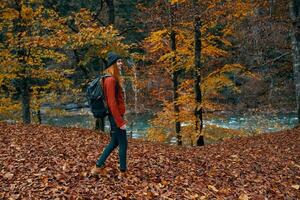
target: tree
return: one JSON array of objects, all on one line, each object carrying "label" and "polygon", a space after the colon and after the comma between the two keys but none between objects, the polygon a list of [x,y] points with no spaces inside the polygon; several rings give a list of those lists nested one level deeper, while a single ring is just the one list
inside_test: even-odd
[{"label": "tree", "polygon": [[115,16],[114,9],[115,11],[114,6],[114,0],[105,0],[108,7],[108,24],[110,25],[114,24],[115,20]]},{"label": "tree", "polygon": [[294,93],[294,87],[292,79],[293,73],[291,62],[290,38],[289,35],[291,25],[288,15],[287,4],[287,0],[277,0],[275,1],[252,1],[253,14],[246,16],[244,20],[235,27],[236,33],[233,47],[234,55],[230,59],[233,63],[238,61],[246,67],[250,71],[256,74],[257,79],[236,79],[237,84],[242,84],[241,89],[241,93],[232,97],[232,101],[237,102],[237,106],[239,112],[255,114],[250,112],[270,113],[268,114],[281,113],[285,113],[293,110],[295,106]]},{"label": "tree", "polygon": [[[195,1],[194,4],[190,1],[170,1],[176,6],[176,19],[173,26],[176,31],[177,44],[176,53],[176,69],[182,69],[184,72],[184,78],[179,87],[180,94],[177,104],[180,108],[179,120],[185,124],[181,127],[184,141],[189,141],[192,145],[196,139],[201,143],[201,134],[195,126],[201,127],[201,110],[205,109],[209,110],[213,110],[221,106],[213,102],[213,97],[217,97],[223,94],[219,91],[223,88],[228,88],[235,90],[235,86],[229,75],[234,74],[238,76],[245,73],[244,67],[237,63],[227,63],[221,60],[229,57],[232,44],[231,40],[234,34],[234,29],[237,23],[245,16],[250,14],[251,7],[248,2],[238,2],[200,1]],[[149,19],[150,23],[149,25],[153,30],[150,35],[146,40],[145,47],[148,51],[148,56],[156,61],[154,67],[158,65],[166,71],[170,72],[172,68],[168,67],[174,58],[172,52],[168,52],[167,31],[165,27],[167,17],[162,13],[165,11],[164,7],[158,8],[156,4],[150,6],[157,8],[152,10]],[[168,124],[173,123],[176,115],[171,109],[167,96],[162,100],[164,107],[161,112],[157,113],[157,118],[152,121],[152,127],[149,131],[149,135],[152,139],[156,137],[163,140],[171,139],[170,128]],[[194,81],[195,91],[189,90],[193,79]],[[168,90],[170,85],[164,85],[164,89]],[[199,10],[199,13],[195,14],[194,10]],[[155,27],[155,23],[161,26],[162,27]],[[159,82],[161,82],[162,75],[160,74]],[[158,136],[168,133],[165,137]],[[200,28],[200,18],[202,26]],[[195,125],[196,117],[198,118]],[[194,28],[190,28],[194,25]]]},{"label": "tree", "polygon": [[196,2],[197,1],[193,0],[194,18],[194,55],[195,62],[194,77],[194,83],[195,97],[196,105],[194,113],[195,115],[195,126],[196,130],[195,130],[198,136],[197,142],[197,146],[203,146],[204,144],[204,138],[202,134],[203,124],[203,109],[201,103],[202,103],[201,82],[201,46],[201,21],[199,16],[197,15],[196,10]]},{"label": "tree", "polygon": [[[61,17],[52,9],[43,7],[41,3],[27,3],[21,0],[16,2],[5,1],[1,8],[1,30],[2,34],[1,47],[1,58],[0,62],[1,70],[0,82],[3,93],[2,100],[2,107],[8,109],[1,109],[2,112],[11,110],[10,108],[17,108],[15,101],[20,93],[23,113],[23,119],[24,123],[31,123],[30,115],[32,103],[36,103],[39,105],[44,102],[50,102],[49,96],[58,96],[54,93],[61,94],[64,89],[68,89],[71,85],[71,81],[64,77],[70,77],[74,76],[72,68],[75,67],[61,62],[71,59],[70,52],[80,52],[84,51],[84,56],[80,55],[75,55],[76,61],[75,69],[79,66],[80,69],[84,69],[88,76],[90,64],[95,57],[106,57],[107,52],[112,49],[124,55],[129,46],[122,43],[123,38],[118,35],[118,31],[111,26],[104,27],[100,25],[94,20],[93,15],[88,9],[81,9],[78,13],[74,13],[68,17]],[[89,78],[81,79],[76,78],[76,84],[75,89],[83,90]]]},{"label": "tree", "polygon": [[[64,45],[68,41],[61,23],[63,20],[53,10],[47,9],[40,5],[35,3],[29,4],[25,1],[21,0],[17,0],[13,2],[9,1],[2,1],[1,12],[1,25],[2,39],[0,49],[2,55],[0,60],[1,72],[0,81],[2,89],[6,90],[7,95],[1,97],[7,100],[14,93],[21,96],[22,116],[24,123],[31,123],[31,103],[33,95],[49,93],[59,90],[66,89],[70,86],[71,82],[63,76],[68,72],[61,69],[54,69],[49,66],[49,63],[58,63],[66,60],[65,55],[58,51],[57,47]],[[13,108],[15,104],[11,103],[11,107],[7,107],[6,111]],[[3,107],[7,106],[4,103]]]},{"label": "tree", "polygon": [[297,105],[298,121],[298,126],[300,123],[300,2],[296,0],[291,0],[290,3],[290,14],[292,21],[292,45],[294,61],[294,80],[296,87],[296,101]]},{"label": "tree", "polygon": [[180,132],[181,128],[181,125],[179,119],[179,114],[180,112],[178,103],[177,105],[178,99],[178,85],[179,87],[178,79],[180,74],[180,70],[176,68],[176,33],[173,28],[174,18],[175,17],[173,11],[173,7],[175,7],[171,4],[169,4],[169,13],[170,29],[169,33],[170,41],[171,52],[173,55],[173,57],[171,63],[171,68],[173,68],[172,72],[173,92],[173,97],[174,111],[176,116],[175,119],[175,132],[177,140],[177,145],[181,146],[182,145],[182,141],[181,139],[182,137]]}]

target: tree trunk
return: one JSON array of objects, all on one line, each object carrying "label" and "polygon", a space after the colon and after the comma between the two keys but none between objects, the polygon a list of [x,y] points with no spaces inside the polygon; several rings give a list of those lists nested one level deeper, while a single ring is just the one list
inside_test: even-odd
[{"label": "tree trunk", "polygon": [[180,109],[179,111],[179,107],[177,103],[178,97],[179,97],[178,92],[178,81],[179,71],[175,71],[172,76],[173,86],[173,94],[174,110],[176,115],[175,124],[175,129],[177,140],[177,145],[181,146],[182,144],[181,128],[181,124],[179,120],[178,120]]},{"label": "tree trunk", "polygon": [[[138,81],[137,83],[138,78],[137,69],[136,65],[133,65],[133,70],[134,78],[132,86],[134,93],[134,120],[132,122],[132,129],[133,131],[133,126],[137,124],[136,122],[138,118],[137,114],[138,112],[138,87],[137,85]],[[132,134],[133,134],[131,130],[130,132],[130,138],[132,138]],[[135,128],[137,132],[137,127],[135,127]]]},{"label": "tree trunk", "polygon": [[200,31],[201,26],[201,22],[199,17],[195,15],[194,22],[194,36],[195,44],[194,51],[195,61],[194,59],[195,65],[195,70],[194,75],[195,79],[194,84],[195,95],[196,105],[195,112],[194,110],[195,115],[196,123],[195,121],[196,132],[198,136],[197,142],[197,146],[203,146],[204,144],[204,138],[202,134],[203,124],[203,109],[201,103],[202,103],[201,84],[201,76],[200,72],[201,66],[201,29]]},{"label": "tree trunk", "polygon": [[17,10],[19,14],[18,18],[14,21],[14,28],[17,35],[18,32],[18,45],[17,43],[18,48],[16,50],[16,54],[19,59],[19,63],[18,63],[21,67],[20,74],[23,74],[17,78],[19,78],[20,82],[18,86],[20,89],[21,93],[22,113],[22,117],[23,123],[27,124],[31,123],[30,104],[29,80],[25,77],[24,78],[24,74],[26,74],[26,65],[25,58],[27,53],[25,49],[21,46],[23,46],[22,41],[22,36],[26,28],[23,23],[22,12],[22,1],[18,0],[19,1],[15,1],[16,10]]},{"label": "tree trunk", "polygon": [[271,17],[273,16],[274,12],[274,11],[275,5],[274,7],[275,3],[275,0],[269,0],[269,13]]},{"label": "tree trunk", "polygon": [[297,115],[298,113],[298,127],[300,124],[300,4],[299,0],[291,0],[290,3],[290,14],[292,21],[293,25],[292,30],[292,46],[294,61],[293,67],[294,73],[294,79],[296,91]]},{"label": "tree trunk", "polygon": [[[178,80],[180,72],[178,69],[177,70],[175,64],[176,60],[175,55],[174,56],[172,60],[172,64],[171,64],[173,68],[172,78],[173,86],[173,97],[174,111],[176,116],[175,123],[175,130],[177,141],[177,145],[180,146],[182,145],[181,126],[181,124],[179,120],[178,121],[179,115],[179,111],[180,113],[179,107],[177,103],[179,95],[178,94],[178,84],[179,86]],[[171,51],[175,54],[176,54],[176,34],[174,30],[173,29],[173,20],[174,18],[173,13],[172,6],[171,4],[169,10],[170,30],[170,41]]]},{"label": "tree trunk", "polygon": [[272,104],[273,94],[274,82],[273,77],[270,77],[270,82],[269,91],[268,100],[269,104]]},{"label": "tree trunk", "polygon": [[31,122],[30,105],[30,95],[28,81],[29,80],[25,79],[22,82],[21,88],[22,98],[22,115],[23,123],[28,124],[32,123]]},{"label": "tree trunk", "polygon": [[95,130],[99,130],[103,132],[105,131],[105,118],[96,118],[95,125]]},{"label": "tree trunk", "polygon": [[40,108],[38,108],[37,112],[38,124],[42,124],[42,120]]},{"label": "tree trunk", "polygon": [[108,23],[109,25],[113,25],[115,21],[114,5],[114,0],[106,0],[106,3],[108,7]]},{"label": "tree trunk", "polygon": [[75,50],[77,49],[73,50],[73,51],[75,58],[76,64],[81,71],[82,71],[85,78],[87,79],[88,77],[88,73],[89,73],[87,69],[81,64],[80,65],[81,58],[80,60],[79,50]]}]

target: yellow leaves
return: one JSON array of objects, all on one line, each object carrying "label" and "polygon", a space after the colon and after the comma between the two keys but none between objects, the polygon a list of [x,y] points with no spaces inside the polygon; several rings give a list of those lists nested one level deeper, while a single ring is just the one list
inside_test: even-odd
[{"label": "yellow leaves", "polygon": [[13,101],[9,98],[0,97],[0,115],[5,116],[8,118],[14,118],[18,116],[19,114],[18,110],[19,112],[21,109],[21,104],[18,102]]},{"label": "yellow leaves", "polygon": [[225,39],[220,39],[220,40],[225,46],[230,47],[232,46],[232,44],[229,40]]},{"label": "yellow leaves", "polygon": [[64,70],[63,71],[64,75],[70,75],[74,73],[76,71],[73,69],[66,69]]},{"label": "yellow leaves", "polygon": [[166,29],[161,29],[163,30],[154,31],[156,32],[151,32],[150,36],[145,39],[146,47],[149,51],[151,53],[156,52],[156,51],[164,49],[168,44],[168,40],[167,36],[168,34],[168,30]]},{"label": "yellow leaves", "polygon": [[228,138],[237,137],[242,137],[247,135],[248,134],[240,130],[236,130],[232,129],[219,127],[215,125],[211,125],[209,122],[205,124],[205,127],[203,131],[203,134],[207,140],[214,141],[222,141]]},{"label": "yellow leaves", "polygon": [[224,31],[222,31],[225,37],[230,36],[232,36],[234,33],[232,28],[228,27],[224,29],[222,30]]},{"label": "yellow leaves", "polygon": [[43,0],[29,0],[30,3],[35,4],[39,3],[43,3]]},{"label": "yellow leaves", "polygon": [[184,3],[187,1],[185,0],[169,0],[171,4],[177,4]]},{"label": "yellow leaves", "polygon": [[206,56],[206,57],[208,56],[215,57],[219,57],[228,55],[228,53],[226,51],[216,47],[216,46],[211,45],[205,46],[204,44],[204,48],[202,50],[202,54]]},{"label": "yellow leaves", "polygon": [[16,78],[16,75],[15,74],[5,73],[0,73],[0,84],[1,86],[1,81],[3,81],[3,79],[12,79]]},{"label": "yellow leaves", "polygon": [[[131,46],[122,43],[123,38],[119,35],[118,31],[112,26],[103,27],[93,20],[92,13],[86,9],[81,11],[77,14],[72,15],[71,20],[74,18],[75,22],[78,26],[78,32],[71,30],[66,23],[69,19],[61,17],[53,10],[43,7],[39,0],[32,0],[38,4],[31,5],[30,3],[22,4],[20,13],[14,9],[12,5],[7,1],[6,6],[0,5],[0,30],[5,29],[4,35],[5,39],[0,42],[0,85],[10,85],[10,92],[14,89],[11,83],[13,78],[21,79],[25,78],[34,79],[30,89],[32,100],[32,107],[38,107],[44,99],[53,100],[55,95],[48,93],[51,91],[55,92],[70,91],[73,82],[65,78],[75,71],[72,69],[65,69],[65,63],[57,65],[70,59],[72,55],[65,55],[69,50],[78,49],[85,47],[89,49],[84,60],[87,64],[90,58],[101,57],[105,57],[108,51],[114,50],[123,55],[127,53],[127,49]],[[11,102],[5,102],[5,106],[0,105],[1,111],[6,112],[5,107],[10,108],[11,111],[16,110],[15,104]],[[22,49],[22,54],[19,53],[18,49]],[[10,103],[12,106],[6,106]],[[22,28],[15,27],[17,25]]]},{"label": "yellow leaves", "polygon": [[250,72],[246,70],[246,68],[239,64],[229,64],[225,65],[221,68],[212,72],[203,80],[202,89],[203,90],[205,94],[204,96],[208,95],[210,93],[216,94],[215,92],[219,89],[223,87],[229,87],[234,90],[234,91],[239,93],[240,92],[239,88],[235,86],[235,82],[234,84],[231,79],[227,76],[228,73],[235,74],[238,76],[244,76],[255,77],[255,75]]},{"label": "yellow leaves", "polygon": [[116,49],[120,50],[120,49],[124,51],[130,47],[130,46],[123,43],[122,44],[123,37],[122,37],[118,35],[118,31],[111,26],[105,27],[98,27],[92,26],[90,27],[82,27],[80,28],[78,33],[75,33],[70,36],[69,44],[71,49],[75,49],[85,47],[91,45],[93,46],[93,48],[89,48],[89,53],[92,53],[97,54],[93,56],[102,56],[112,49]]},{"label": "yellow leaves", "polygon": [[18,18],[18,16],[19,14],[17,10],[10,8],[6,8],[5,10],[0,13],[0,19],[5,20],[12,20]]},{"label": "yellow leaves", "polygon": [[92,13],[87,9],[80,9],[80,11],[79,12],[75,14],[75,24],[82,28],[83,27],[88,27],[90,22],[91,22],[93,18],[92,17]]},{"label": "yellow leaves", "polygon": [[169,62],[173,59],[175,58],[175,52],[171,52],[167,53],[164,53],[166,54],[162,55],[158,61],[159,62],[163,62],[168,61]]},{"label": "yellow leaves", "polygon": [[151,128],[147,129],[147,137],[150,141],[154,141],[163,142],[166,140],[166,136],[163,131],[159,131],[159,130],[156,126],[155,128]]},{"label": "yellow leaves", "polygon": [[221,104],[211,102],[209,99],[210,98],[217,96],[216,92],[215,94],[210,96],[206,96],[206,97],[203,101],[202,106],[204,110],[224,110],[224,106]]},{"label": "yellow leaves", "polygon": [[47,58],[55,60],[58,64],[59,63],[67,60],[67,58],[65,54],[61,53],[58,52],[53,50],[47,49],[45,50],[43,50],[40,55],[43,58]]},{"label": "yellow leaves", "polygon": [[51,19],[52,18],[56,18],[60,15],[54,10],[52,9],[45,9],[45,13],[46,13],[48,17],[47,18]]},{"label": "yellow leaves", "polygon": [[23,4],[22,6],[21,13],[21,17],[24,19],[31,19],[33,15],[34,12],[32,8],[30,7],[28,7]]}]

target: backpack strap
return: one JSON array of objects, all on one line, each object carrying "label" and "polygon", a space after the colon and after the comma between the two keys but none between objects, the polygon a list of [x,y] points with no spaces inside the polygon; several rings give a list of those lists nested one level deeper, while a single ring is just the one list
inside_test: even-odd
[{"label": "backpack strap", "polygon": [[105,94],[104,89],[104,81],[106,77],[110,77],[112,75],[106,74],[102,75],[99,77],[100,86],[102,90],[104,96],[102,97],[104,97],[103,102],[106,109],[110,114],[110,111],[106,101],[105,95],[104,92]]}]

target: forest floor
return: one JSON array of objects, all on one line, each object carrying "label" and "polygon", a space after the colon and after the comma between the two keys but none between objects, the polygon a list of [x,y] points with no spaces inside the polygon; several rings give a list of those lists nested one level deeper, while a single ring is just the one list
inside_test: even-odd
[{"label": "forest floor", "polygon": [[106,162],[106,172],[99,177],[90,177],[88,173],[110,138],[105,134],[98,134],[91,130],[75,128],[65,128],[42,125],[29,125],[0,123],[0,199],[181,199],[238,199],[243,200],[252,199],[256,200],[275,199],[300,199],[300,128],[269,134],[227,140],[221,143],[207,145],[203,147],[180,147],[148,142],[136,139],[129,139],[128,160],[128,169],[127,176],[122,176],[118,169],[118,155],[116,150]]}]

